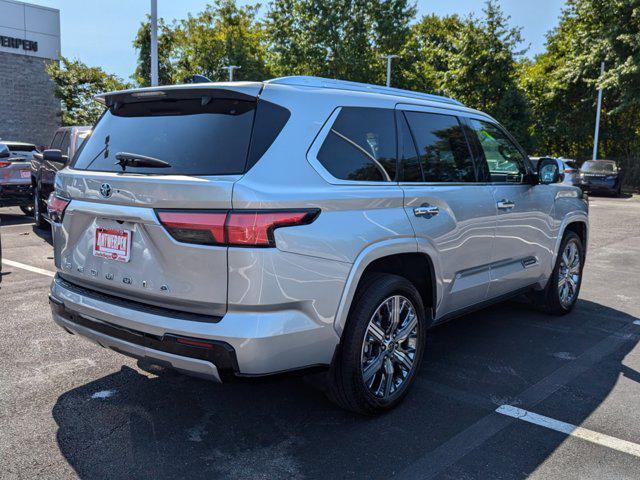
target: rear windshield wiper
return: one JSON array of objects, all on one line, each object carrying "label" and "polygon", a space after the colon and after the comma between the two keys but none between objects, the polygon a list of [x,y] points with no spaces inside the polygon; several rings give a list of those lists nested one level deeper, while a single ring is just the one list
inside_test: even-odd
[{"label": "rear windshield wiper", "polygon": [[172,166],[168,162],[156,158],[133,153],[123,152],[118,152],[114,157],[119,161],[114,164],[121,166],[123,172],[126,171],[126,167],[137,167],[160,168],[168,168]]}]

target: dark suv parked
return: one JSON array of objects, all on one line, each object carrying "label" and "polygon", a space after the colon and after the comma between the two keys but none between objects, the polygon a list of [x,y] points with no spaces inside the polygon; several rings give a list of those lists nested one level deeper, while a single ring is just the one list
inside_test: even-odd
[{"label": "dark suv parked", "polygon": [[580,187],[585,191],[597,193],[605,193],[620,196],[622,187],[619,174],[620,170],[615,161],[607,160],[597,160],[593,161],[588,161],[583,164],[580,171]]}]

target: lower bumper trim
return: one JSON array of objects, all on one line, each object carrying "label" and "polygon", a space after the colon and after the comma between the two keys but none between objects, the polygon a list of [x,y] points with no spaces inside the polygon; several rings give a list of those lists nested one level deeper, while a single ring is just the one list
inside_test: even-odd
[{"label": "lower bumper trim", "polygon": [[88,338],[103,346],[132,357],[144,359],[154,364],[170,367],[182,372],[220,382],[233,378],[239,372],[235,351],[228,343],[218,341],[177,336],[169,334],[158,336],[118,326],[79,314],[65,307],[63,302],[50,295],[49,299],[54,319],[64,329]]}]

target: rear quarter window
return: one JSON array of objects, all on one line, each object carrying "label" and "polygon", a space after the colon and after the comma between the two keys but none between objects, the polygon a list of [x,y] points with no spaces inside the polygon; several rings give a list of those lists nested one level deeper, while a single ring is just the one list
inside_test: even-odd
[{"label": "rear quarter window", "polygon": [[396,177],[396,140],[394,110],[384,109],[356,107],[343,107],[334,122],[317,155],[317,159],[329,173],[337,179],[357,181],[394,181]]}]

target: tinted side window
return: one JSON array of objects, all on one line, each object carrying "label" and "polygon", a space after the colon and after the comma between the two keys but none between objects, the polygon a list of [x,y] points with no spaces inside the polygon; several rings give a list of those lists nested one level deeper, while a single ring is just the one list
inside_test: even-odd
[{"label": "tinted side window", "polygon": [[321,164],[336,178],[347,180],[370,181],[393,181],[396,176],[396,140],[394,111],[386,109],[351,107],[345,107],[340,112],[319,151],[317,157]]},{"label": "tinted side window", "polygon": [[429,182],[476,182],[474,165],[464,133],[457,118],[449,115],[415,112],[405,112],[416,143],[422,166],[424,181]]},{"label": "tinted side window", "polygon": [[470,118],[469,122],[471,127],[475,132],[488,166],[491,182],[508,182],[517,183],[522,182],[524,176],[526,172],[524,156],[516,146],[502,130],[498,126],[491,123]]},{"label": "tinted side window", "polygon": [[62,137],[64,133],[63,131],[59,131],[57,132],[56,132],[51,142],[50,147],[52,149],[59,149],[61,144],[62,138]]},{"label": "tinted side window", "polygon": [[398,112],[398,135],[399,155],[402,172],[400,179],[404,182],[423,182],[422,168],[418,154],[405,116],[403,112]]},{"label": "tinted side window", "polygon": [[64,137],[61,144],[60,149],[63,155],[67,155],[69,154],[70,136],[70,131],[66,131],[68,132],[65,132]]}]

